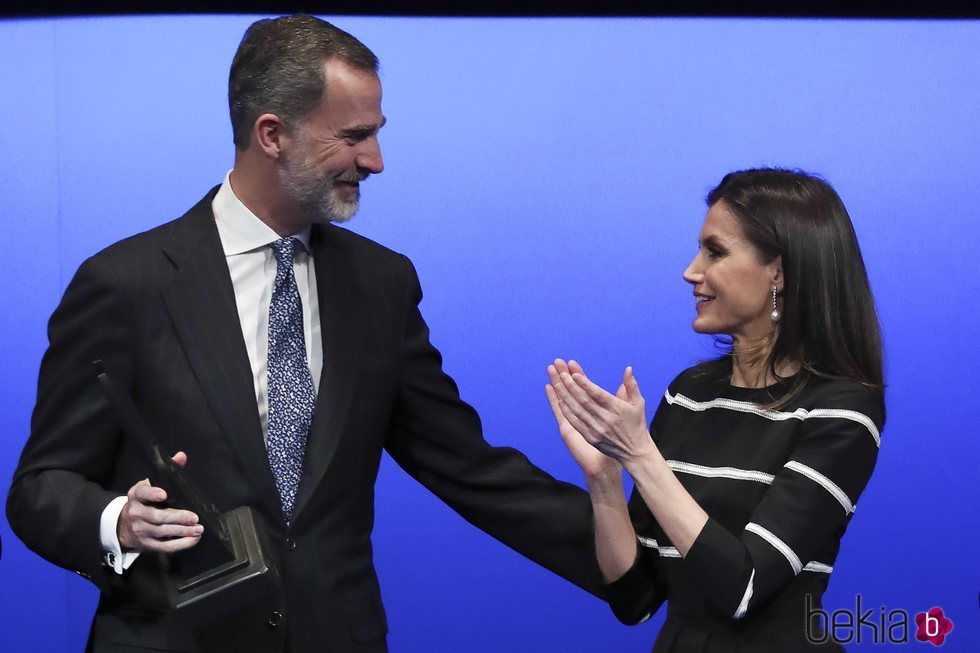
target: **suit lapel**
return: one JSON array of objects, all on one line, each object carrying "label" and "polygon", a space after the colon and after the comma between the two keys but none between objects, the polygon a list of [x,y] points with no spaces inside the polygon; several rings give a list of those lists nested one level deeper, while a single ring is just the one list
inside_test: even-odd
[{"label": "suit lapel", "polygon": [[295,508],[297,518],[319,484],[336,450],[347,419],[354,392],[365,341],[365,321],[362,285],[353,255],[334,234],[337,226],[314,227],[311,242],[317,282],[317,290],[323,352],[323,366],[315,410],[304,462],[304,475],[299,488]]},{"label": "suit lapel", "polygon": [[164,245],[164,253],[174,265],[175,271],[172,283],[163,290],[163,298],[196,378],[221,428],[239,459],[268,514],[283,520],[274,478],[269,468],[256,402],[251,369],[238,315],[233,287],[211,208],[212,192],[175,225],[174,237]]}]

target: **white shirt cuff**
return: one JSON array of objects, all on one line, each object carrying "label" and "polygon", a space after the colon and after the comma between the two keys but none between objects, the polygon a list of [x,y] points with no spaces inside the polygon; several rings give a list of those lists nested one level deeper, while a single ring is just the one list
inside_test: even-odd
[{"label": "white shirt cuff", "polygon": [[127,496],[119,496],[111,501],[102,512],[100,523],[100,537],[104,554],[103,561],[106,566],[114,570],[116,574],[121,574],[131,566],[138,556],[140,552],[132,551],[123,552],[118,539],[117,530],[120,514],[127,501]]}]

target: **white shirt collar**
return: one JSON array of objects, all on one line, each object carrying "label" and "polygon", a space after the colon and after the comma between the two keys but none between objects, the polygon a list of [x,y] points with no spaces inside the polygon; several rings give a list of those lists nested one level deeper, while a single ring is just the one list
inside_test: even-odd
[{"label": "white shirt collar", "polygon": [[[225,255],[231,256],[248,252],[267,246],[281,238],[277,233],[247,208],[235,194],[230,183],[230,170],[212,201],[212,209],[215,216],[216,225]],[[302,243],[308,253],[310,249],[310,227],[306,227],[303,231],[291,235]]]}]

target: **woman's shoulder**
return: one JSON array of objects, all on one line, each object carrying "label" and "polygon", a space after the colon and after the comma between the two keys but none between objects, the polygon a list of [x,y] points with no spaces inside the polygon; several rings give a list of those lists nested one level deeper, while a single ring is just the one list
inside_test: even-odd
[{"label": "woman's shoulder", "polygon": [[707,385],[726,384],[731,375],[731,365],[729,361],[723,360],[711,360],[698,363],[683,370],[674,378],[669,387],[679,386],[683,387]]},{"label": "woman's shoulder", "polygon": [[684,369],[668,385],[667,394],[673,396],[680,394],[695,399],[702,400],[722,396],[730,386],[731,368],[730,362],[725,360],[713,360],[703,362]]},{"label": "woman's shoulder", "polygon": [[794,406],[809,411],[848,411],[862,414],[874,421],[880,428],[884,424],[884,401],[881,393],[864,385],[855,379],[843,377],[824,377],[813,375],[808,380],[800,395],[793,402]]},{"label": "woman's shoulder", "polygon": [[666,392],[667,401],[672,403],[679,397],[701,403],[705,402],[739,405],[754,405],[760,410],[765,411],[763,407],[790,393],[794,395],[787,404],[772,412],[806,414],[812,411],[851,411],[863,414],[880,426],[884,423],[884,404],[882,394],[851,378],[809,374],[802,388],[796,385],[794,376],[767,388],[741,388],[730,385],[731,363],[723,358],[699,363],[680,372],[669,385]]}]

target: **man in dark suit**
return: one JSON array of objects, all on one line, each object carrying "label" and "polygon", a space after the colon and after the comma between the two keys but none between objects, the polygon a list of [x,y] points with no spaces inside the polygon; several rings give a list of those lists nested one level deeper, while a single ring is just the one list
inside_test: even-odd
[{"label": "man in dark suit", "polygon": [[[459,398],[417,308],[422,294],[409,259],[333,224],[350,218],[357,209],[360,182],[383,169],[377,135],[384,123],[376,56],[352,36],[312,16],[294,16],[257,22],[249,28],[233,61],[228,92],[237,154],[232,172],[182,218],[111,246],[82,264],[51,319],[31,432],[10,489],[7,512],[12,527],[28,546],[49,560],[93,580],[102,591],[89,639],[90,650],[269,651],[385,651],[387,626],[371,552],[374,486],[382,450],[466,519],[535,561],[593,592],[601,591],[593,556],[590,507],[583,491],[550,478],[513,449],[491,447],[484,441],[477,414]],[[133,400],[159,440],[221,511],[248,505],[266,521],[283,586],[248,609],[195,628],[178,612],[152,610],[147,597],[160,582],[166,554],[196,546],[203,532],[195,513],[163,505],[164,491],[142,480],[146,468],[133,441],[122,433],[94,379],[91,363],[98,358]]]}]

